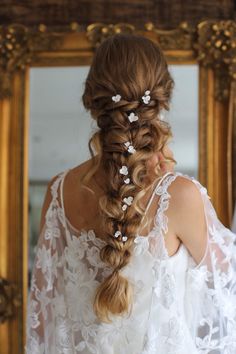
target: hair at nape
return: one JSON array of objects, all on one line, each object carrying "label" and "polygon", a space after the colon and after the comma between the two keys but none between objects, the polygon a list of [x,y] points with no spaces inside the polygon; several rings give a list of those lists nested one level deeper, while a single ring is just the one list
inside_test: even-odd
[{"label": "hair at nape", "polygon": [[154,168],[155,178],[151,179],[148,172],[147,163],[154,154],[163,152],[164,147],[172,134],[169,124],[160,118],[161,109],[169,110],[169,105],[173,90],[174,82],[169,72],[167,63],[163,53],[158,44],[140,35],[128,34],[117,34],[104,40],[95,52],[89,72],[85,82],[85,88],[82,98],[84,106],[91,114],[92,118],[96,120],[98,128],[89,141],[89,149],[94,162],[93,166],[84,179],[84,184],[102,167],[106,177],[103,182],[104,193],[99,200],[99,205],[106,244],[101,250],[100,255],[102,261],[112,268],[111,274],[101,282],[96,290],[94,301],[94,311],[100,320],[106,322],[111,321],[110,315],[119,315],[131,311],[133,300],[133,289],[131,284],[122,274],[121,270],[130,262],[132,255],[133,242],[140,226],[147,225],[150,220],[145,219],[144,214],[145,209],[141,202],[142,197],[153,188],[154,183],[161,175],[160,161]]}]

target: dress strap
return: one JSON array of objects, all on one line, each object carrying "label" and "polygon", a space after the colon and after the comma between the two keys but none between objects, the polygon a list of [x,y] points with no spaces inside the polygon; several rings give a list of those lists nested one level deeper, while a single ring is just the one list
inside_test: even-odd
[{"label": "dress strap", "polygon": [[[71,169],[69,169],[59,174],[58,179],[53,183],[55,183],[54,188],[56,187],[57,190],[59,184],[60,202],[64,217],[65,215],[64,203],[63,192],[63,188],[64,180],[66,175],[69,171]],[[174,172],[169,171],[164,174],[158,182],[154,189],[146,207],[145,211],[145,215],[150,206],[156,193],[156,192],[163,181],[169,175],[173,174]],[[54,197],[57,197],[58,195],[56,190],[54,190]]]},{"label": "dress strap", "polygon": [[62,174],[64,173],[60,173],[51,179],[53,180],[53,181],[50,188],[51,192],[52,202],[54,203],[58,202],[58,193],[60,182],[62,178]]},{"label": "dress strap", "polygon": [[150,206],[152,202],[157,190],[161,184],[164,179],[169,175],[175,173],[170,171],[166,173],[165,173],[161,178],[155,187],[153,192],[146,207],[145,213],[144,213],[145,215]]},{"label": "dress strap", "polygon": [[[64,204],[63,195],[62,191],[64,178],[66,174],[69,170],[67,170],[60,173],[53,178],[54,180],[50,188],[51,192],[52,202],[54,204],[61,205],[61,206],[64,212]],[[60,198],[57,197],[60,196]]]},{"label": "dress strap", "polygon": [[63,213],[64,217],[65,215],[64,201],[63,192],[63,188],[64,180],[66,175],[69,171],[71,169],[69,169],[65,170],[62,174],[62,176],[60,186],[60,196],[61,206]]},{"label": "dress strap", "polygon": [[[64,205],[63,190],[64,179],[66,175],[69,171],[69,170],[70,169],[66,170],[60,174],[59,175],[59,179],[58,177],[57,184],[59,181],[60,185],[60,196],[61,206],[64,213],[65,213]],[[155,193],[158,188],[162,182],[169,174],[173,174],[173,172],[168,172],[164,174],[158,182],[154,189],[154,190],[148,202],[145,212],[145,214],[147,210],[150,206],[155,195]]]},{"label": "dress strap", "polygon": [[157,195],[160,195],[160,198],[158,202],[158,206],[155,218],[155,227],[159,230],[163,237],[163,231],[165,235],[166,234],[168,230],[168,219],[165,213],[169,206],[169,200],[171,196],[168,191],[169,186],[170,186],[175,179],[179,176],[183,176],[184,175],[180,172],[176,172],[172,174],[174,175],[168,177],[164,182],[161,188],[156,188],[156,191]]}]

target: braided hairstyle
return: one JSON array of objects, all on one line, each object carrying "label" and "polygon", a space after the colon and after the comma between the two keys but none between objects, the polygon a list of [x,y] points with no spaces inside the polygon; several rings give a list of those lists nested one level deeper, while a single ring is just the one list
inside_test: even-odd
[{"label": "braided hairstyle", "polygon": [[[174,82],[168,70],[167,64],[159,45],[141,35],[117,34],[108,38],[97,48],[85,83],[85,87],[82,99],[85,108],[90,111],[92,118],[96,120],[98,128],[89,141],[89,149],[94,163],[92,168],[84,178],[83,183],[87,182],[96,172],[100,168],[105,172],[105,180],[103,181],[104,193],[99,200],[99,210],[101,214],[106,245],[100,251],[101,260],[112,268],[111,274],[98,285],[94,300],[94,310],[100,321],[111,322],[109,315],[120,315],[132,309],[133,289],[129,281],[121,273],[121,269],[127,265],[131,259],[134,239],[140,225],[147,225],[148,223],[144,216],[145,209],[141,202],[141,198],[152,189],[155,182],[161,175],[160,161],[154,169],[155,179],[151,178],[148,172],[147,162],[160,151],[167,161],[176,161],[172,158],[167,158],[163,151],[168,140],[172,135],[171,129],[168,123],[159,119],[161,109],[168,110]],[[129,196],[134,198],[132,204],[126,208],[122,208],[123,200]],[[150,102],[146,105],[141,98],[147,90],[150,90]],[[126,141],[131,142],[137,152],[130,154],[127,150]],[[131,123],[127,117],[133,112],[138,116],[137,120]],[[125,176],[120,173],[122,166],[127,168],[129,175]],[[112,98],[118,94],[122,97],[115,102]],[[123,181],[129,176],[129,183]]]}]

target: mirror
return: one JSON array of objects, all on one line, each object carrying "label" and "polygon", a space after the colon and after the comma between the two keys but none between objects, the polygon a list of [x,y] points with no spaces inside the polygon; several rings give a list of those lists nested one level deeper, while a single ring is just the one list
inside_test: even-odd
[{"label": "mirror", "polygon": [[[92,120],[82,105],[81,98],[83,91],[83,86],[89,69],[88,65],[79,67],[58,67],[30,68],[30,94],[29,163],[29,257],[28,267],[29,281],[34,260],[35,248],[39,234],[39,227],[42,205],[48,182],[52,177],[66,169],[77,165],[90,158],[88,147],[88,140],[96,126],[96,122]],[[170,110],[164,117],[172,126],[174,136],[170,144],[177,162],[175,169],[198,178],[198,65],[170,65],[170,70],[173,76],[175,84]]]},{"label": "mirror", "polygon": [[[232,191],[235,187],[235,176],[231,172],[234,153],[231,143],[235,134],[235,107],[234,100],[236,89],[235,80],[229,75],[234,51],[229,61],[228,52],[221,51],[219,58],[211,54],[217,50],[211,40],[214,28],[231,31],[232,22],[210,21],[206,20],[193,26],[185,23],[172,30],[157,29],[152,23],[145,25],[145,29],[138,30],[128,23],[106,25],[101,23],[90,24],[85,30],[76,23],[69,29],[48,30],[43,23],[36,29],[14,24],[4,27],[2,40],[5,44],[6,34],[17,47],[5,46],[6,51],[0,83],[0,158],[1,162],[0,177],[1,194],[0,199],[0,243],[1,277],[14,286],[17,285],[17,293],[22,300],[10,318],[7,306],[0,317],[4,321],[0,329],[1,350],[6,354],[23,352],[24,347],[28,272],[31,268],[34,257],[33,249],[38,238],[38,228],[41,209],[47,183],[54,175],[89,158],[87,145],[89,132],[93,129],[93,122],[83,109],[80,99],[83,89],[83,84],[96,47],[109,35],[118,32],[139,33],[161,44],[170,65],[176,83],[170,111],[164,117],[170,121],[174,136],[171,146],[177,163],[176,170],[198,177],[199,181],[206,186],[214,206],[221,221],[227,226],[231,223],[235,196],[232,201]],[[28,258],[29,227],[30,229],[30,262]],[[235,34],[231,34],[230,43],[234,42]],[[188,145],[187,151],[183,141]]]}]

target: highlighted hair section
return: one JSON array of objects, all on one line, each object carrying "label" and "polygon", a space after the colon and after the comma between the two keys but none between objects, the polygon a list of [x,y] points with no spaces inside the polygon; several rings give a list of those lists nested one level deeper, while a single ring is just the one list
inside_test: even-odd
[{"label": "highlighted hair section", "polygon": [[[162,109],[168,110],[174,84],[163,53],[158,45],[152,41],[139,35],[117,34],[106,39],[96,50],[85,84],[85,88],[82,98],[86,110],[90,111],[92,118],[97,121],[98,130],[94,133],[89,142],[89,149],[94,162],[93,166],[83,180],[85,185],[89,180],[99,169],[103,171],[105,177],[103,181],[104,192],[99,201],[99,207],[102,223],[102,228],[107,245],[101,250],[100,256],[102,260],[112,268],[112,273],[98,285],[94,300],[94,310],[100,321],[110,322],[109,314],[116,315],[131,311],[133,298],[133,291],[132,286],[127,279],[120,274],[120,270],[130,262],[132,255],[133,242],[140,224],[147,225],[151,221],[144,218],[145,209],[142,203],[142,198],[152,189],[155,182],[162,174],[160,160],[156,165],[151,176],[148,167],[148,163],[155,154],[161,153],[169,161],[176,162],[173,158],[166,157],[163,150],[172,134],[171,129],[168,123],[160,119],[160,113]],[[127,207],[122,208],[125,199]]]}]

